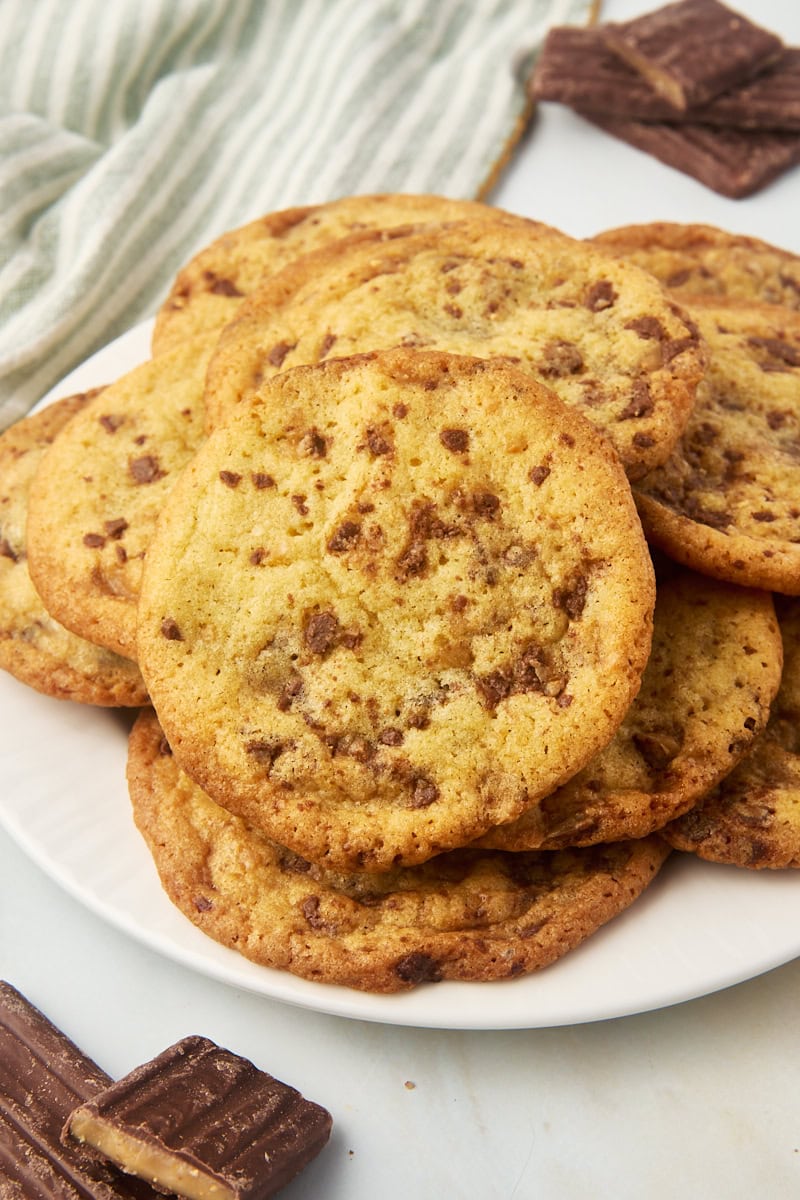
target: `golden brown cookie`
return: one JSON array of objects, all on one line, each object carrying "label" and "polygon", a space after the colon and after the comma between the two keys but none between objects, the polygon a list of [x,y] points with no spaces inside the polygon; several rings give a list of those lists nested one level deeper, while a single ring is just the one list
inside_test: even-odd
[{"label": "golden brown cookie", "polygon": [[770,594],[724,584],[681,569],[658,583],[652,649],[639,692],[613,740],[579,774],[516,821],[485,834],[478,844],[507,850],[550,849],[646,836],[689,809],[736,764],[765,726],[781,678],[782,642]]},{"label": "golden brown cookie", "polygon": [[274,212],[222,235],[198,253],[180,272],[157,315],[152,340],[153,354],[162,353],[187,337],[218,331],[232,319],[243,299],[258,288],[266,277],[301,255],[360,230],[461,219],[499,220],[535,228],[544,226],[480,202],[427,195],[387,193],[346,197],[316,206],[299,207]]},{"label": "golden brown cookie", "polygon": [[427,348],[512,362],[587,416],[611,441],[633,479],[665,459],[686,422],[703,369],[704,353],[693,326],[649,275],[568,237],[484,222],[462,221],[425,232],[372,232],[346,239],[292,263],[244,303],[237,318],[224,331],[209,368],[206,402],[211,425],[219,423],[265,379],[293,366],[369,350],[396,347]]},{"label": "golden brown cookie", "polygon": [[711,861],[749,868],[800,868],[800,601],[780,597],[777,606],[784,647],[784,669],[780,690],[773,704],[768,725],[738,766],[690,812],[666,826],[662,833],[671,846]]},{"label": "golden brown cookie", "polygon": [[420,866],[374,875],[346,875],[320,869],[273,842],[216,804],[179,769],[153,713],[145,710],[137,720],[129,740],[128,779],[135,821],[149,847],[166,894],[188,919],[209,936],[259,964],[314,980],[385,994],[444,979],[480,981],[510,979],[546,967],[571,950],[632,903],[653,880],[669,850],[659,838],[553,853],[508,854],[458,849]]},{"label": "golden brown cookie", "polygon": [[652,567],[625,475],[611,447],[582,417],[533,380],[505,364],[434,353],[397,351],[326,362],[278,375],[209,438],[166,501],[145,565],[139,609],[138,661],[177,760],[213,798],[304,857],[343,869],[383,870],[422,861],[515,817],[574,773],[613,735],[637,689],[649,650],[654,589]]},{"label": "golden brown cookie", "polygon": [[709,225],[655,222],[617,228],[600,233],[590,240],[606,252],[634,263],[653,274],[663,285],[686,303],[696,294],[785,306],[800,310],[800,256],[750,236],[730,233]]},{"label": "golden brown cookie", "polygon": [[31,486],[27,535],[31,576],[49,612],[74,633],[113,651],[135,659],[136,608],[143,558],[157,516],[176,476],[204,437],[205,425],[202,397],[210,344],[202,339],[182,344],[157,359],[147,361],[107,387],[82,410],[46,452]]},{"label": "golden brown cookie", "polygon": [[44,453],[64,427],[90,401],[90,394],[79,394],[65,398],[20,421],[0,435],[0,667],[36,690],[57,698],[98,705],[113,706],[141,705],[148,701],[139,670],[133,662],[94,645],[68,631],[50,616],[33,586],[28,569],[25,532],[30,482]]},{"label": "golden brown cookie", "polygon": [[710,349],[707,377],[698,389],[697,402],[685,431],[668,461],[635,483],[637,503],[649,540],[674,559],[701,572],[742,585],[791,594],[800,592],[800,313],[774,306],[695,300],[690,309]]}]

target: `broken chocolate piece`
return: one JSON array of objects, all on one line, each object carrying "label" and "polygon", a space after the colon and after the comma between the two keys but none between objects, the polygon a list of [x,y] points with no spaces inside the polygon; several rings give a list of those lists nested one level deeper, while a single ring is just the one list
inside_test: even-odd
[{"label": "broken chocolate piece", "polygon": [[698,123],[747,129],[800,131],[800,49],[787,49],[777,62],[750,81],[726,91],[705,104],[682,111],[676,110],[649,87],[642,77],[607,47],[602,29],[560,26],[550,29],[529,82],[529,92],[534,100],[559,102],[575,109],[634,120],[680,122],[687,120]]},{"label": "broken chocolate piece", "polygon": [[704,103],[723,92],[750,79],[781,55],[784,45],[776,35],[756,25],[716,0],[679,0],[624,23],[610,23],[602,27],[608,47],[643,76],[646,82],[676,110],[684,110]]},{"label": "broken chocolate piece", "polygon": [[711,189],[730,198],[743,198],[757,192],[800,161],[800,133],[741,130],[688,123],[677,125],[617,119],[583,111],[582,116],[615,137],[696,179]]},{"label": "broken chocolate piece", "polygon": [[161,1189],[195,1200],[264,1200],[286,1184],[327,1144],[332,1124],[330,1113],[246,1060],[203,1037],[193,1036],[183,1039],[73,1111],[65,1127],[64,1138],[91,1147],[94,1152]]},{"label": "broken chocolate piece", "polygon": [[61,1200],[156,1200],[157,1194],[145,1182],[120,1175],[108,1164],[96,1162],[80,1144],[62,1145],[60,1137],[64,1121],[75,1106],[89,1099],[109,1084],[109,1077],[36,1008],[9,984],[0,980],[0,1195],[20,1200],[41,1200],[45,1197],[57,1197]]}]

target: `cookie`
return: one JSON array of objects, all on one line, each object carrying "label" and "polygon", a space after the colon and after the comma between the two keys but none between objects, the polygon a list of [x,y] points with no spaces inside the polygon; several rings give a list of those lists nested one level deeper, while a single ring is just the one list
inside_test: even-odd
[{"label": "cookie", "polygon": [[800,868],[800,601],[781,599],[778,604],[779,620],[784,642],[784,672],[780,690],[773,704],[767,728],[736,768],[690,812],[665,827],[663,836],[671,846],[711,861],[753,869]]},{"label": "cookie", "polygon": [[148,700],[138,668],[133,662],[79,638],[54,620],[44,607],[29,575],[25,532],[30,484],[42,457],[60,431],[90,402],[90,393],[66,397],[35,414],[21,420],[0,435],[0,667],[34,689],[60,699],[105,706],[142,705]]},{"label": "cookie", "polygon": [[707,574],[742,585],[791,594],[800,594],[800,333],[800,313],[774,306],[695,301],[690,309],[710,349],[707,377],[698,389],[697,402],[686,429],[669,461],[637,482],[634,493],[649,540],[674,559]]},{"label": "cookie", "polygon": [[135,658],[136,607],[144,555],[157,515],[178,473],[204,436],[203,389],[210,344],[204,339],[179,345],[176,349],[125,374],[86,405],[46,452],[31,484],[27,536],[31,577],[51,616],[80,636],[116,653]]},{"label": "cookie", "polygon": [[369,233],[341,241],[289,265],[243,305],[236,320],[225,328],[209,367],[206,403],[211,425],[219,423],[266,378],[294,366],[364,351],[402,346],[508,360],[555,391],[561,399],[580,410],[609,438],[633,479],[664,460],[686,422],[703,369],[703,349],[690,322],[649,275],[568,237],[474,221],[453,223],[432,232]]},{"label": "cookie", "polygon": [[479,844],[509,850],[550,849],[646,836],[693,807],[739,760],[765,726],[781,678],[782,642],[770,594],[724,584],[681,569],[658,581],[652,649],[640,690],[613,740],[577,776],[516,821],[486,834]]},{"label": "cookie", "polygon": [[594,245],[617,257],[621,257],[650,272],[677,297],[686,302],[696,294],[751,302],[781,305],[800,310],[800,257],[754,237],[730,233],[710,225],[656,222],[613,229],[595,235],[591,240]]},{"label": "cookie", "polygon": [[624,473],[612,449],[590,424],[536,382],[508,365],[436,353],[401,350],[328,362],[279,374],[206,441],[166,502],[145,562],[139,608],[138,657],[148,690],[179,763],[215,800],[306,858],[342,869],[382,870],[423,861],[515,817],[574,773],[613,735],[639,685],[649,650],[654,589],[652,566]]},{"label": "cookie", "polygon": [[501,220],[534,229],[543,225],[479,202],[446,198],[442,196],[388,193],[347,197],[316,206],[297,207],[272,213],[222,235],[196,255],[179,273],[156,318],[152,339],[152,352],[159,355],[185,338],[218,331],[232,319],[243,299],[258,288],[266,277],[301,255],[360,230],[461,219]]},{"label": "cookie", "polygon": [[313,980],[378,993],[402,992],[424,983],[447,979],[478,981],[509,979],[549,966],[632,903],[655,877],[669,849],[657,838],[555,853],[510,854],[458,849],[420,866],[375,875],[343,874],[320,869],[266,838],[214,802],[179,769],[152,711],[143,711],[129,738],[128,776],[134,819],[151,853],[167,897],[185,916],[208,936],[257,963]]}]

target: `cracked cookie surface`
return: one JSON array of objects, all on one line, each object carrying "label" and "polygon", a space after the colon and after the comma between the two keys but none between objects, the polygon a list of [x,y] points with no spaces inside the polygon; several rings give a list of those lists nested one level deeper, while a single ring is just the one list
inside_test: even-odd
[{"label": "cracked cookie surface", "polygon": [[159,511],[179,471],[206,435],[202,396],[210,343],[202,339],[187,343],[126,373],[89,402],[55,441],[44,456],[31,484],[27,535],[31,576],[50,614],[76,634],[129,658],[135,658],[136,610],[143,558]]},{"label": "cracked cookie surface", "polygon": [[479,844],[511,850],[573,846],[645,836],[687,811],[734,766],[764,729],[781,679],[782,641],[770,594],[729,585],[681,569],[658,578],[652,649],[639,692],[612,741],[578,775],[515,822],[488,833]]},{"label": "cracked cookie surface", "polygon": [[157,315],[152,338],[153,354],[162,353],[186,338],[221,330],[235,315],[240,303],[263,283],[265,278],[300,256],[360,230],[460,219],[500,220],[533,228],[546,228],[538,223],[479,202],[424,194],[382,194],[350,196],[319,205],[292,208],[272,213],[224,234],[193,257],[178,274]]},{"label": "cracked cookie surface", "polygon": [[669,850],[656,838],[554,853],[509,854],[457,849],[420,866],[373,875],[344,874],[320,869],[260,834],[214,802],[181,771],[151,710],[138,717],[130,738],[128,777],[134,820],[148,845],[167,896],[204,933],[253,961],[312,980],[387,994],[446,979],[480,981],[511,979],[545,967],[562,957],[636,900],[657,874]]},{"label": "cracked cookie surface", "polygon": [[686,429],[668,461],[635,483],[636,499],[649,540],[671,557],[697,570],[742,585],[791,594],[800,594],[800,314],[777,306],[695,299],[690,309],[709,347],[709,366]]},{"label": "cracked cookie surface", "polygon": [[584,419],[531,379],[504,364],[433,353],[394,351],[329,362],[280,374],[207,440],[167,501],[145,563],[139,611],[138,660],[176,759],[213,798],[304,857],[339,868],[376,870],[419,862],[515,817],[575,772],[613,735],[640,683],[650,644],[654,587],[652,566],[624,473],[612,449]]},{"label": "cracked cookie surface", "polygon": [[76,636],[53,618],[45,608],[28,572],[26,530],[29,490],[41,458],[57,436],[91,400],[91,392],[67,397],[16,423],[0,436],[0,666],[24,683],[45,694],[82,703],[109,706],[134,706],[146,703],[147,695],[138,669],[133,662]]},{"label": "cracked cookie surface", "polygon": [[691,323],[651,276],[564,235],[464,220],[427,232],[392,231],[354,236],[289,265],[249,298],[223,333],[209,367],[206,403],[211,425],[221,422],[261,381],[295,365],[315,363],[330,357],[401,346],[430,349],[512,362],[581,412],[611,440],[632,479],[664,460],[686,423],[704,363],[704,350]]}]

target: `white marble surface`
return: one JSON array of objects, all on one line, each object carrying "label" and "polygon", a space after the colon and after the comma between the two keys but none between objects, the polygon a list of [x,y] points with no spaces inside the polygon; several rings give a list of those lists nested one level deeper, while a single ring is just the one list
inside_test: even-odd
[{"label": "white marble surface", "polygon": [[[580,1026],[506,1032],[464,1032],[404,1028],[327,1016],[281,1004],[200,976],[143,947],[78,904],[45,875],[0,830],[0,977],[10,980],[112,1074],[121,1074],[187,1033],[202,1033],[248,1056],[332,1109],[336,1128],[329,1148],[284,1194],[297,1200],[390,1200],[411,1195],[423,1200],[580,1200],[599,1197],[771,1198],[800,1194],[800,1127],[797,1068],[800,1059],[799,960],[725,991],[656,1012]],[[494,200],[581,236],[614,224],[657,219],[704,221],[767,238],[800,252],[800,168],[752,200],[731,202],[609,138],[555,106],[544,106]],[[800,46],[800,5],[794,0],[748,0],[737,7]],[[605,16],[623,19],[653,6],[630,0],[606,0]]]}]

